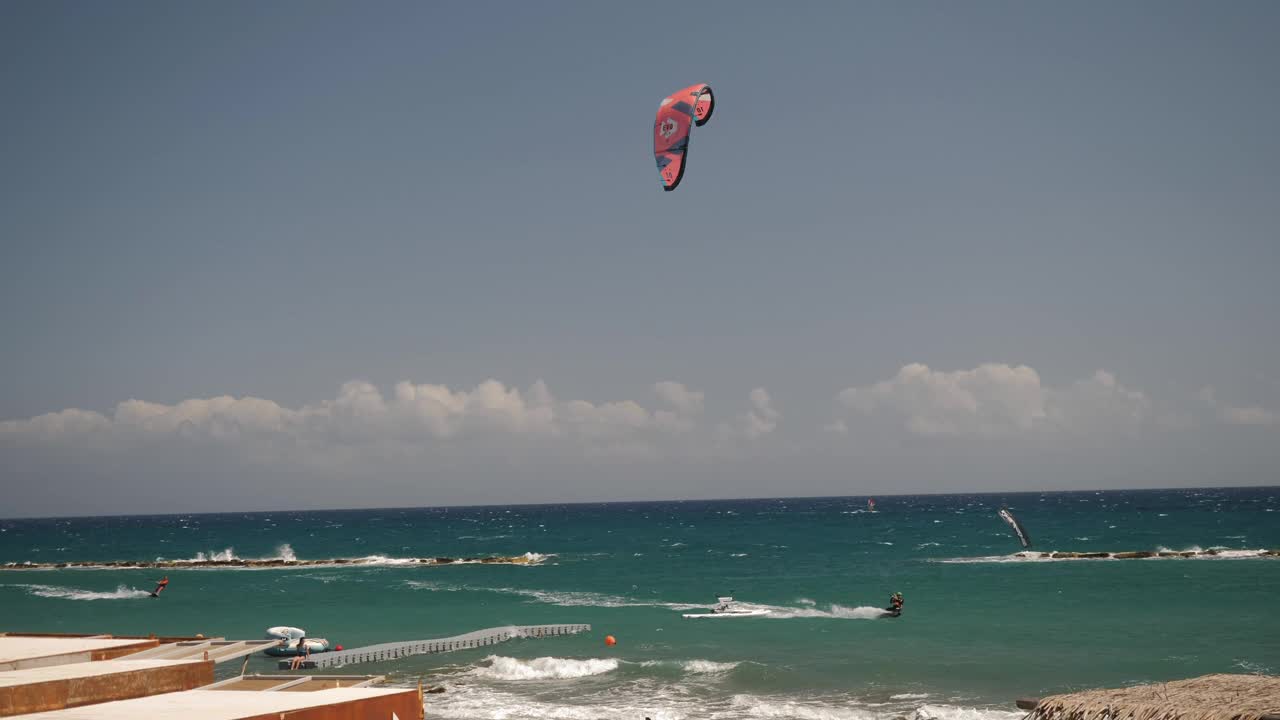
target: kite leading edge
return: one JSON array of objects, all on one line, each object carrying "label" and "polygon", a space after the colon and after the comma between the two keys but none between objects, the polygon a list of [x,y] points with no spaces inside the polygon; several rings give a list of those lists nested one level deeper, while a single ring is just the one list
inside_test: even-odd
[{"label": "kite leading edge", "polygon": [[654,123],[654,154],[665,191],[672,191],[681,183],[685,169],[690,135],[693,126],[702,126],[709,120],[714,109],[714,98],[710,86],[704,83],[690,86],[668,96],[661,103]]}]

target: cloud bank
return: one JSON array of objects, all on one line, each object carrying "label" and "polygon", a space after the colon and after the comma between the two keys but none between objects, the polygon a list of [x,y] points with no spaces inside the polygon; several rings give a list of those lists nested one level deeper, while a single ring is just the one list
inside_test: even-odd
[{"label": "cloud bank", "polygon": [[1124,387],[1111,373],[1099,369],[1094,375],[1063,387],[1046,386],[1035,369],[1022,365],[984,364],[970,370],[938,371],[917,363],[903,366],[893,378],[867,386],[845,388],[836,397],[841,411],[832,428],[846,430],[853,415],[897,422],[911,434],[926,436],[1009,436],[1032,433],[1089,434],[1103,432],[1136,432],[1155,419],[1151,402],[1143,392]]},{"label": "cloud bank", "polygon": [[[1214,484],[1230,464],[1246,485],[1277,444],[1267,438],[1280,423],[1266,403],[1227,404],[1211,386],[1181,398],[1152,398],[1147,392],[1103,369],[1073,382],[1053,385],[1030,366],[992,363],[962,370],[937,370],[912,362],[887,379],[828,393],[829,403],[784,401],[786,416],[766,387],[711,402],[706,394],[675,381],[656,382],[640,400],[561,399],[541,380],[523,390],[492,379],[468,389],[403,381],[385,390],[365,381],[346,382],[331,399],[290,407],[266,398],[219,396],[164,404],[131,398],[104,412],[75,408],[0,423],[0,475],[12,513],[131,512],[253,507],[351,507],[381,504],[497,503],[638,498],[775,496],[782,494],[846,494],[862,483],[900,491],[959,491],[998,487],[1128,487],[1169,482]],[[1238,462],[1231,445],[1205,450],[1230,434],[1262,449]]]}]

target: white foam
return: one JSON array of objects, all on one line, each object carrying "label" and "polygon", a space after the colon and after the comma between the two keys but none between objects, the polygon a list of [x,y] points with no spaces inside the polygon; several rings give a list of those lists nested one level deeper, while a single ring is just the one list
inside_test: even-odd
[{"label": "white foam", "polygon": [[21,585],[17,586],[27,588],[30,594],[41,597],[74,600],[116,600],[141,598],[150,596],[150,592],[126,586],[122,584],[114,592],[104,592],[62,587],[42,585]]},{"label": "white foam", "polygon": [[490,664],[477,667],[472,672],[475,676],[504,681],[555,680],[571,679],[602,674],[616,670],[619,665],[619,660],[608,658],[597,658],[581,660],[551,657],[543,657],[527,660],[501,656],[490,656],[484,659]]},{"label": "white foam", "polygon": [[929,697],[929,693],[902,693],[889,696],[891,700],[904,700],[923,699]]},{"label": "white foam", "polygon": [[655,660],[640,662],[641,667],[667,666],[676,665],[688,674],[719,674],[729,672],[738,666],[741,662],[722,662],[700,659],[692,660]]},{"label": "white foam", "polygon": [[924,705],[915,710],[910,720],[1021,720],[1026,716],[1025,712],[965,707]]},{"label": "white foam", "polygon": [[[178,563],[190,563],[223,562],[240,559],[234,553],[233,548],[228,547],[221,551],[211,552],[208,556],[203,552],[198,552],[194,557],[172,561]],[[155,561],[159,562],[164,561],[164,558],[157,557]]]},{"label": "white foam", "polygon": [[740,710],[743,716],[753,718],[785,718],[791,720],[878,720],[878,714],[868,709],[849,707],[841,707],[822,702],[805,702],[784,700],[764,699],[750,695],[736,695],[730,703]]}]

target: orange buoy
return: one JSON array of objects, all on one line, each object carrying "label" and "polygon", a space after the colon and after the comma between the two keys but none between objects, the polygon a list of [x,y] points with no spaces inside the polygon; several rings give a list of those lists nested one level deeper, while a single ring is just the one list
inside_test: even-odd
[{"label": "orange buoy", "polygon": [[616,645],[617,641],[615,637],[611,635],[605,637],[605,644],[608,646],[612,646]]}]

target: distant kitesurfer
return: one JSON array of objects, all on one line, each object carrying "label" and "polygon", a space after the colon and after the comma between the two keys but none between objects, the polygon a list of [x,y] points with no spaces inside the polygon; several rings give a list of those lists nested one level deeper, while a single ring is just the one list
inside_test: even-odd
[{"label": "distant kitesurfer", "polygon": [[900,592],[896,592],[891,595],[889,606],[886,610],[891,613],[900,614],[903,607],[903,597]]},{"label": "distant kitesurfer", "polygon": [[169,582],[169,581],[166,575],[158,581],[155,589],[150,593],[152,597],[158,597],[161,592],[166,588]]}]

